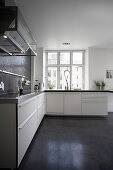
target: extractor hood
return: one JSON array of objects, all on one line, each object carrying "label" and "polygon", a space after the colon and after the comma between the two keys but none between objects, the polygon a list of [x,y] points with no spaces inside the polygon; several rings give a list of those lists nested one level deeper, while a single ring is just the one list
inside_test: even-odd
[{"label": "extractor hood", "polygon": [[25,21],[18,11],[18,7],[14,6],[6,6],[2,5],[1,7],[0,5],[0,49],[5,52],[9,54],[10,55],[26,55],[29,48],[31,51],[31,55],[37,55],[37,46],[35,41],[32,36],[30,31],[29,30]]}]

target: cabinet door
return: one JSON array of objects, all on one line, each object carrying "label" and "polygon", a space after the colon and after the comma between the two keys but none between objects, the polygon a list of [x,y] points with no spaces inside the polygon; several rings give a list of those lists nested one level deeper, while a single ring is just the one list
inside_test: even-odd
[{"label": "cabinet door", "polygon": [[90,92],[88,93],[82,93],[82,115],[107,115],[107,94],[100,92],[101,93],[93,92],[92,93]]},{"label": "cabinet door", "polygon": [[18,127],[32,112],[36,109],[37,105],[37,97],[33,97],[35,98],[32,98],[28,100],[26,100],[26,101],[19,104],[18,107]]},{"label": "cabinet door", "polygon": [[37,104],[38,108],[37,106],[38,114],[38,127],[43,118],[45,113],[44,112],[44,96],[46,95],[42,94],[38,96],[38,106]]},{"label": "cabinet door", "polygon": [[56,92],[49,92],[51,93],[47,93],[47,113],[52,114],[63,114],[63,93],[58,92],[60,93]]},{"label": "cabinet door", "polygon": [[37,111],[36,109],[33,113],[32,112],[28,118],[27,116],[27,119],[19,125],[18,130],[18,167],[23,157],[24,156],[27,149],[37,129]]},{"label": "cabinet door", "polygon": [[81,115],[81,93],[77,92],[71,92],[73,93],[70,92],[68,93],[64,93],[64,114],[67,115]]}]

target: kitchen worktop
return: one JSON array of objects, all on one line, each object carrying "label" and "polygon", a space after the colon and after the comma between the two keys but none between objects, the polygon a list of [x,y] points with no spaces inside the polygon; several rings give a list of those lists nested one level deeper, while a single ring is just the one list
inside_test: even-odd
[{"label": "kitchen worktop", "polygon": [[17,103],[17,104],[25,101],[26,100],[27,100],[40,94],[44,92],[45,91],[40,91],[38,92],[34,92],[26,94],[21,95],[12,93],[6,94],[4,94],[0,95],[0,103]]},{"label": "kitchen worktop", "polygon": [[21,95],[12,93],[8,94],[4,94],[0,95],[0,103],[13,103],[17,104],[25,101],[26,100],[27,100],[40,94],[44,92],[102,92],[113,93],[113,90],[103,90],[105,91],[99,90],[48,90],[50,89],[31,93]]},{"label": "kitchen worktop", "polygon": [[53,90],[47,89],[49,90],[45,90],[45,92],[109,92],[113,93],[113,90],[59,90],[55,89],[57,90]]}]

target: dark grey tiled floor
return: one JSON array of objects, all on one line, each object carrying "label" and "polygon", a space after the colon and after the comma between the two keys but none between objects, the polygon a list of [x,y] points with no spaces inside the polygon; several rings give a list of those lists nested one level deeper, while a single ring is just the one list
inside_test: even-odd
[{"label": "dark grey tiled floor", "polygon": [[24,158],[20,166],[19,170],[113,170],[113,114],[109,114],[108,118],[95,117],[91,118],[91,117],[87,118],[69,117],[45,117],[41,127],[36,134],[31,145],[30,146],[25,157]]}]

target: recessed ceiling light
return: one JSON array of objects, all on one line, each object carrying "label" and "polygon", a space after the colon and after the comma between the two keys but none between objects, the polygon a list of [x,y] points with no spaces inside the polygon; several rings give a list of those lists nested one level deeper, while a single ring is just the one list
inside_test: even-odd
[{"label": "recessed ceiling light", "polygon": [[4,33],[3,37],[6,39],[7,39],[7,37]]},{"label": "recessed ceiling light", "polygon": [[62,43],[62,45],[70,45],[70,43]]}]

